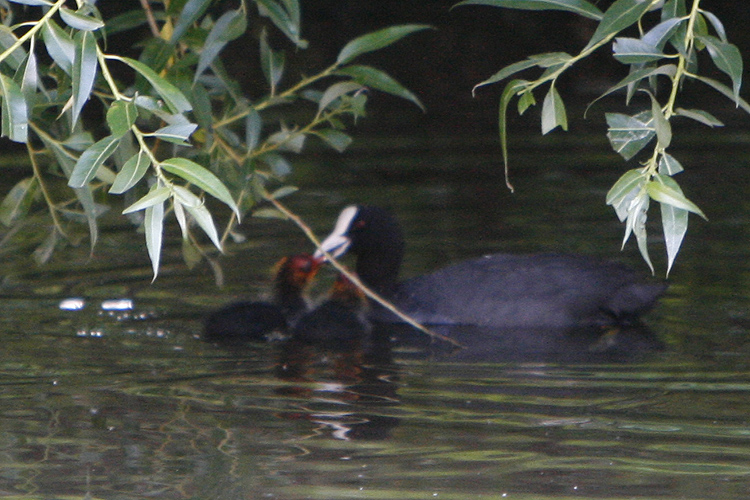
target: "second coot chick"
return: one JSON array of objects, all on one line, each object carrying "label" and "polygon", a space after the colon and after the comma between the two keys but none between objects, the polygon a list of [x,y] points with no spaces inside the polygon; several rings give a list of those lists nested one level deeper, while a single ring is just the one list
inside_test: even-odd
[{"label": "second coot chick", "polygon": [[[347,206],[340,214],[333,231],[321,244],[322,248],[337,258],[349,250],[357,256],[356,271],[362,281],[420,322],[431,324],[458,324],[513,328],[567,328],[585,325],[621,323],[634,319],[651,308],[666,288],[665,284],[645,282],[639,275],[623,265],[583,256],[554,254],[493,254],[460,262],[429,274],[401,282],[397,281],[404,250],[404,239],[398,221],[387,211],[377,206]],[[392,316],[378,313],[379,319],[394,320]]]},{"label": "second coot chick", "polygon": [[363,340],[369,332],[371,326],[367,320],[367,300],[364,293],[344,275],[340,274],[334,283],[328,299],[315,309],[301,317],[293,331],[292,339],[300,342],[322,344],[333,346],[337,343],[344,343]]},{"label": "second coot chick", "polygon": [[277,271],[274,280],[274,289],[273,302],[239,302],[231,304],[210,314],[205,321],[203,339],[212,342],[235,343],[266,341],[275,336],[287,333],[289,329],[308,309],[308,302],[304,295],[304,291],[317,273],[322,261],[307,253],[282,258],[276,266]]}]

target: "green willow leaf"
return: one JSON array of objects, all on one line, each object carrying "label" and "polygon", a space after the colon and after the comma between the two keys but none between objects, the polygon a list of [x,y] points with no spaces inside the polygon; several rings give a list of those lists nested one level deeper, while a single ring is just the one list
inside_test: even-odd
[{"label": "green willow leaf", "polygon": [[352,94],[362,90],[363,86],[359,83],[352,81],[344,81],[342,82],[338,82],[333,84],[325,90],[318,104],[318,113],[321,113],[338,99],[343,96],[348,94]]},{"label": "green willow leaf", "polygon": [[415,95],[386,73],[370,66],[352,65],[337,70],[334,74],[349,76],[362,85],[377,90],[396,96],[409,101],[417,105],[422,111],[426,111],[426,109],[416,95]]},{"label": "green willow leaf", "polygon": [[260,39],[260,50],[261,66],[264,76],[273,90],[282,78],[285,64],[285,56],[284,52],[278,51],[274,51],[267,42],[267,33],[263,29]]},{"label": "green willow leaf", "polygon": [[184,207],[187,211],[206,234],[218,250],[222,252],[222,247],[220,239],[218,235],[217,230],[212,217],[209,211],[204,205],[192,206],[185,205]]},{"label": "green willow leaf", "polygon": [[177,144],[183,145],[188,144],[188,139],[197,128],[197,124],[187,123],[188,124],[172,125],[168,125],[157,130],[152,133],[144,134],[144,136],[151,137],[157,137],[163,140]]},{"label": "green willow leaf", "polygon": [[139,151],[138,153],[127,160],[116,176],[114,181],[111,186],[109,192],[113,194],[120,194],[127,191],[140,181],[145,174],[151,164],[150,158],[143,151]]},{"label": "green willow leaf", "polygon": [[693,109],[675,108],[675,115],[692,119],[710,127],[722,127],[724,124],[719,120],[709,113],[703,110]]},{"label": "green willow leaf", "polygon": [[239,210],[230,193],[221,181],[210,171],[198,164],[190,160],[183,158],[172,158],[159,163],[162,169],[175,175],[185,180],[213,196],[224,203],[240,218]]},{"label": "green willow leaf", "polygon": [[211,64],[228,42],[233,40],[245,33],[247,26],[247,17],[243,9],[226,11],[216,22],[207,36],[202,48],[194,78],[194,83],[200,76]]},{"label": "green willow leaf", "polygon": [[710,86],[727,97],[733,100],[737,105],[739,107],[750,114],[750,104],[740,97],[735,99],[733,90],[728,88],[727,86],[720,82],[710,78],[697,75],[689,75],[692,77]]},{"label": "green willow leaf", "polygon": [[184,4],[181,10],[170,39],[170,43],[173,44],[180,40],[187,31],[205,12],[211,3],[211,0],[188,0]]},{"label": "green willow leaf", "polygon": [[81,31],[95,31],[101,29],[105,25],[103,21],[76,11],[73,11],[63,6],[59,11],[61,19],[70,27]]},{"label": "green willow leaf", "polygon": [[171,197],[172,193],[169,187],[154,185],[147,194],[123,210],[122,214],[128,214],[149,208],[162,203]]},{"label": "green willow leaf", "polygon": [[32,204],[39,192],[39,185],[37,179],[33,177],[28,177],[20,181],[13,186],[0,204],[0,222],[7,227],[26,216]]},{"label": "green willow leaf", "polygon": [[661,51],[683,22],[687,20],[683,18],[669,18],[658,24],[652,28],[642,36],[641,40],[648,45],[656,48]]},{"label": "green willow leaf", "polygon": [[541,119],[542,129],[542,134],[545,135],[559,125],[566,132],[568,128],[567,117],[564,102],[554,86],[551,86],[543,102]]},{"label": "green willow leaf", "polygon": [[145,208],[145,213],[143,227],[144,227],[146,244],[149,256],[152,263],[153,275],[153,281],[157,277],[160,264],[160,259],[162,247],[163,228],[164,216],[164,201]]},{"label": "green willow leaf", "polygon": [[602,11],[586,0],[465,0],[455,5],[454,7],[466,5],[481,5],[528,10],[554,10],[569,11],[594,20],[600,20],[603,16]]},{"label": "green willow leaf", "polygon": [[347,134],[335,129],[316,130],[314,134],[324,140],[327,144],[340,153],[344,152],[351,143],[353,139]]},{"label": "green willow leaf", "polygon": [[78,200],[82,207],[89,227],[90,247],[92,254],[98,239],[98,229],[97,218],[100,212],[96,203],[95,203],[92,191],[89,186],[85,186],[82,188],[75,188],[74,191]]},{"label": "green willow leaf", "polygon": [[663,230],[668,259],[667,276],[669,274],[680,248],[688,227],[688,211],[662,202],[660,205]]},{"label": "green willow leaf", "polygon": [[262,129],[262,120],[259,114],[255,108],[250,108],[245,121],[246,133],[245,141],[248,153],[255,150],[259,142]]},{"label": "green willow leaf", "polygon": [[652,124],[653,123],[657,138],[658,146],[663,150],[668,148],[672,139],[672,132],[670,123],[663,113],[661,106],[654,96],[649,91],[648,93],[652,103],[651,110],[651,115],[653,118]]},{"label": "green willow leaf", "polygon": [[15,3],[32,6],[45,6],[50,7],[54,5],[53,2],[45,0],[12,0],[13,3]]},{"label": "green willow leaf", "polygon": [[658,170],[660,174],[667,176],[672,176],[678,174],[684,170],[681,164],[672,156],[664,152],[659,159]]},{"label": "green willow leaf", "polygon": [[632,72],[626,77],[613,86],[606,90],[603,94],[598,97],[588,106],[589,108],[596,102],[604,97],[630,85],[636,85],[644,79],[654,76],[663,75],[671,78],[676,74],[677,66],[672,64],[668,64],[654,68],[645,68]]},{"label": "green willow leaf", "polygon": [[45,22],[42,29],[42,35],[45,47],[49,55],[62,70],[68,75],[72,75],[72,70],[75,59],[76,45],[68,33],[58,26],[54,21],[50,19]]},{"label": "green willow leaf", "polygon": [[79,31],[74,38],[74,42],[76,46],[75,57],[72,72],[73,101],[72,112],[72,124],[76,124],[81,111],[91,94],[98,70],[97,46],[94,34],[88,31]]},{"label": "green willow leaf", "polygon": [[634,116],[630,116],[618,113],[606,113],[605,116],[609,128],[607,135],[613,149],[627,160],[631,159],[647,145],[653,138],[656,134],[655,128],[651,125],[652,119],[649,112],[645,112]]},{"label": "green willow leaf", "polygon": [[521,92],[526,88],[528,81],[522,80],[511,80],[505,87],[501,96],[498,115],[498,126],[504,163],[504,169],[506,186],[513,192],[514,189],[509,180],[508,150],[507,143],[507,108],[513,96]]},{"label": "green willow leaf", "polygon": [[[650,181],[646,184],[646,190],[649,196],[656,201],[669,204],[673,206],[696,214],[707,220],[707,218],[697,205],[687,199],[681,191],[672,187],[677,184],[670,177],[657,174],[658,180]],[[671,182],[664,180],[668,178]]]},{"label": "green willow leaf", "polygon": [[626,230],[622,244],[623,248],[629,238],[630,234],[635,234],[639,250],[644,260],[647,263],[653,275],[654,268],[650,258],[648,250],[646,224],[649,205],[649,196],[644,192],[639,192],[630,204],[628,208],[628,214],[626,222]]},{"label": "green willow leaf", "polygon": [[632,190],[640,186],[646,181],[646,176],[641,169],[631,169],[621,176],[608,192],[606,196],[606,205],[612,205],[619,204]]},{"label": "green willow leaf", "polygon": [[303,49],[308,46],[308,42],[301,39],[300,30],[300,23],[299,6],[296,0],[281,0],[282,4],[275,0],[256,0],[256,3],[262,16],[268,17],[287,37],[291,41],[299,48]]},{"label": "green willow leaf", "polygon": [[110,135],[98,141],[85,150],[78,159],[68,181],[69,186],[75,188],[81,188],[88,184],[96,175],[99,168],[114,152],[117,148],[120,140],[119,136]]},{"label": "green willow leaf", "polygon": [[7,137],[14,142],[26,143],[28,139],[28,109],[23,91],[15,81],[3,74],[0,74],[0,90],[2,97],[1,122],[2,120],[1,131],[2,135]]},{"label": "green willow leaf", "polygon": [[472,90],[473,96],[477,88],[498,82],[514,74],[529,68],[535,67],[539,66],[537,62],[530,59],[526,59],[509,65],[503,68],[489,78],[475,85]]},{"label": "green willow leaf", "polygon": [[138,115],[136,106],[132,102],[120,100],[117,100],[111,104],[110,108],[107,110],[106,119],[109,128],[113,136],[120,137],[127,133],[135,122]]},{"label": "green willow leaf", "polygon": [[722,42],[727,43],[728,41],[725,29],[723,24],[717,16],[712,13],[708,11],[702,10],[701,12],[709,21]]},{"label": "green willow leaf", "polygon": [[655,61],[665,57],[661,50],[639,39],[623,37],[617,37],[613,44],[613,56],[620,62],[624,64],[640,64]]},{"label": "green willow leaf", "polygon": [[386,28],[358,37],[346,44],[337,57],[336,64],[338,66],[344,65],[362,54],[378,50],[386,47],[413,33],[427,29],[432,29],[427,25],[411,24],[413,25],[406,25],[394,26]]},{"label": "green willow leaf", "polygon": [[107,58],[122,61],[136,71],[148,81],[173,113],[179,114],[191,110],[192,106],[182,92],[174,85],[154,72],[151,68],[136,60],[130,58],[111,55]]},{"label": "green willow leaf", "polygon": [[705,44],[713,61],[719,69],[730,77],[732,81],[733,95],[733,99],[737,102],[739,98],[739,94],[742,82],[743,68],[743,63],[741,54],[739,50],[735,45],[724,42],[712,36],[697,36],[698,40]]},{"label": "green willow leaf", "polygon": [[584,51],[591,48],[637,22],[645,12],[647,12],[651,5],[651,1],[637,0],[616,0],[606,11],[600,21],[598,27],[584,49]]},{"label": "green willow leaf", "polygon": [[[4,25],[0,24],[0,52],[4,52],[19,41],[18,39],[11,29]],[[7,55],[3,62],[7,63],[14,71],[20,67],[26,59],[27,55],[23,47],[17,47],[14,51]]]}]

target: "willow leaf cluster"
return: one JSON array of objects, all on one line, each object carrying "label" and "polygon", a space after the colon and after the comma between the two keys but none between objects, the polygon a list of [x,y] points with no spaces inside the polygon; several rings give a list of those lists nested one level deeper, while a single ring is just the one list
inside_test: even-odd
[{"label": "willow leaf cluster", "polygon": [[[706,218],[700,208],[685,196],[674,176],[683,170],[681,163],[668,151],[672,141],[673,118],[689,119],[709,127],[723,126],[708,110],[682,108],[677,101],[686,80],[699,82],[729,99],[750,114],[750,105],[740,97],[743,64],[739,49],[729,41],[722,22],[716,15],[702,8],[700,0],[616,0],[604,11],[586,0],[466,0],[456,5],[478,5],[531,10],[554,10],[572,12],[596,22],[596,28],[586,45],[576,55],[560,52],[538,54],[507,66],[474,88],[496,83],[529,69],[540,69],[542,74],[535,80],[515,78],[506,83],[500,100],[499,129],[507,179],[508,171],[507,128],[507,108],[515,97],[519,114],[536,104],[535,92],[546,89],[541,115],[541,126],[543,135],[558,127],[567,130],[568,124],[565,104],[556,86],[559,76],[603,46],[611,46],[613,57],[628,68],[628,75],[606,91],[598,99],[617,92],[623,93],[628,104],[636,93],[645,93],[649,104],[631,114],[607,113],[608,138],[613,149],[626,160],[642,155],[641,167],[628,170],[609,191],[606,201],[625,225],[623,247],[631,235],[635,235],[641,255],[654,272],[648,250],[646,226],[650,201],[660,203],[669,272],[678,253],[687,230],[689,212]],[[727,84],[699,74],[699,55],[707,52],[708,58],[728,80]],[[657,86],[663,80],[667,80],[668,92],[656,94]]]},{"label": "willow leaf cluster", "polygon": [[[294,51],[302,52],[309,44],[302,36],[299,0],[243,0],[227,11],[227,2],[205,0],[129,2],[133,10],[105,20],[93,0],[13,0],[0,0],[0,84],[3,136],[26,146],[30,165],[29,174],[6,193],[0,207],[0,221],[11,235],[42,226],[48,229],[33,253],[39,261],[47,261],[56,247],[78,238],[78,226],[84,226],[93,248],[98,238],[98,221],[111,207],[126,203],[122,213],[143,231],[154,274],[158,274],[165,223],[175,220],[183,236],[183,252],[189,264],[209,255],[211,246],[220,252],[237,222],[250,213],[257,214],[258,202],[293,192],[283,181],[292,169],[288,155],[300,153],[311,136],[340,152],[352,142],[345,127],[364,115],[369,88],[390,93],[422,106],[417,97],[380,69],[351,63],[363,54],[389,46],[426,25],[394,26],[354,39],[342,48],[336,60],[317,74],[296,78],[288,75],[285,52],[272,46],[270,32],[277,29]],[[234,80],[220,56],[227,45],[248,32],[248,18],[262,27],[257,56],[245,59],[247,63],[261,67],[266,87],[247,92]],[[130,56],[108,51],[108,37],[132,34],[132,41],[125,49]],[[19,14],[34,20],[15,23]],[[226,220],[220,225],[215,220],[223,213]],[[262,95],[256,101],[247,95]]]}]

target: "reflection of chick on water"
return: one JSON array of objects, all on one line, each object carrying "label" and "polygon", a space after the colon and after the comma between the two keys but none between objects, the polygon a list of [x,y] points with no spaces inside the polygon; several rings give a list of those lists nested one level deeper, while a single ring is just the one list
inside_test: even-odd
[{"label": "reflection of chick on water", "polygon": [[283,414],[284,418],[304,419],[317,425],[313,430],[313,435],[330,433],[336,439],[381,439],[388,436],[391,428],[398,425],[398,419],[387,416],[361,413],[364,404],[373,403],[380,407],[389,403],[397,404],[396,387],[387,368],[390,357],[389,343],[376,347],[370,339],[371,326],[366,319],[367,308],[364,294],[343,275],[338,277],[327,300],[299,320],[293,332],[292,339],[282,347],[276,373],[279,378],[296,384],[278,389],[278,393],[307,399],[300,410]]}]

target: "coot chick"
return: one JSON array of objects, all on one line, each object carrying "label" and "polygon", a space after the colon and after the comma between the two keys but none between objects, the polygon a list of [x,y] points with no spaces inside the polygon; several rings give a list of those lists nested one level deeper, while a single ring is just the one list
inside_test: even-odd
[{"label": "coot chick", "polygon": [[364,340],[372,327],[367,319],[367,299],[364,293],[345,276],[341,273],[334,283],[328,299],[316,308],[300,318],[293,331],[292,339],[300,342],[320,344],[331,346]]},{"label": "coot chick", "polygon": [[266,341],[277,335],[284,335],[308,308],[308,304],[304,294],[305,289],[315,276],[322,261],[307,253],[282,258],[276,266],[276,274],[274,280],[274,289],[273,302],[240,302],[231,304],[210,314],[205,321],[203,339],[212,342],[237,343],[260,341]]},{"label": "coot chick", "polygon": [[[665,284],[643,282],[638,275],[624,265],[583,256],[552,254],[515,255],[498,253],[460,262],[429,274],[398,283],[397,279],[404,252],[403,233],[396,219],[386,210],[371,206],[349,206],[342,211],[331,234],[323,241],[322,248],[337,258],[349,250],[357,256],[356,271],[362,281],[420,322],[427,324],[460,324],[512,328],[567,328],[586,325],[628,323],[652,308],[666,288]],[[398,321],[383,309],[377,311],[377,320]],[[319,250],[315,257],[323,257]]]}]

